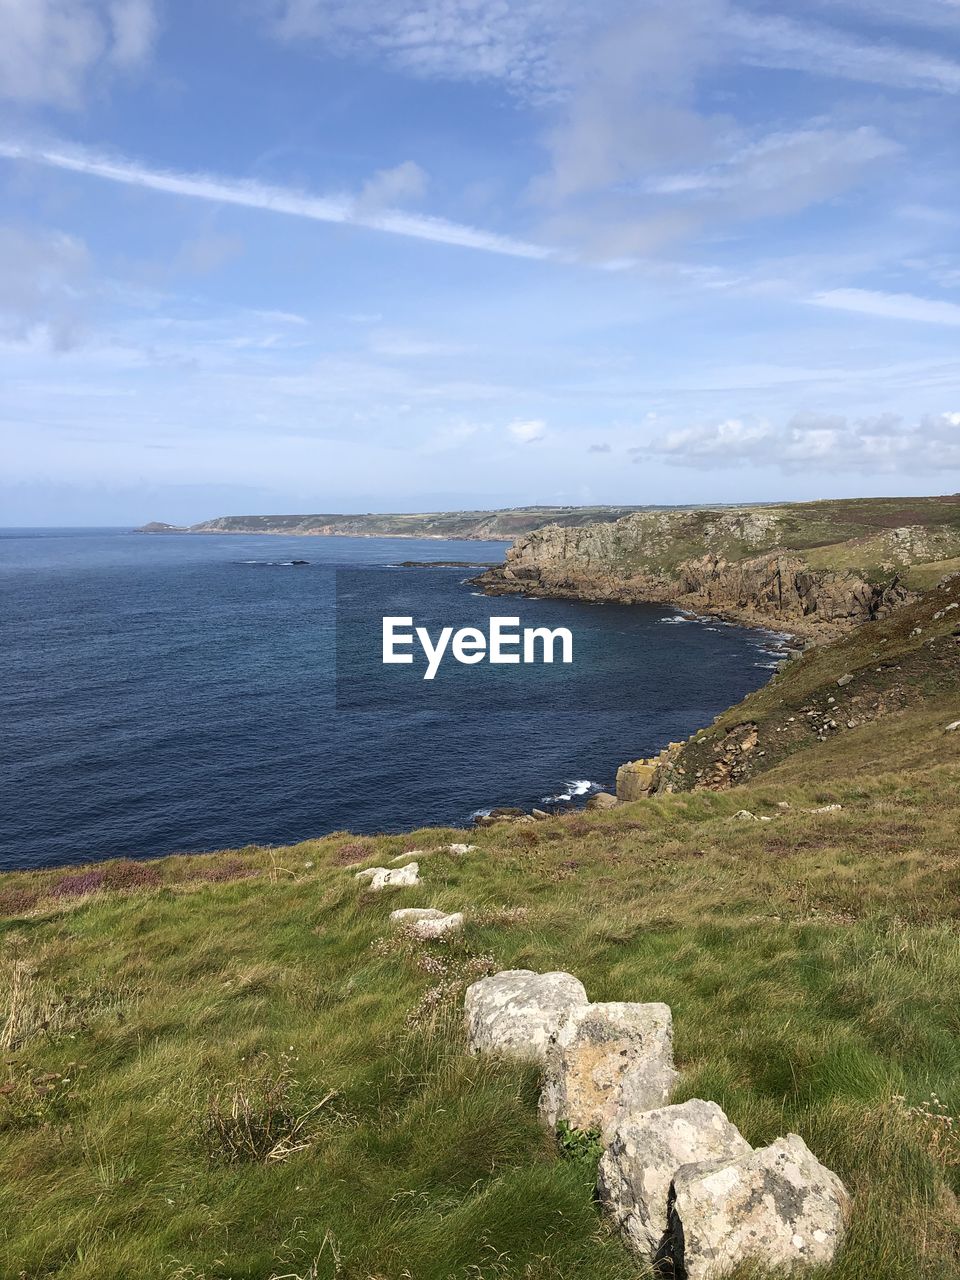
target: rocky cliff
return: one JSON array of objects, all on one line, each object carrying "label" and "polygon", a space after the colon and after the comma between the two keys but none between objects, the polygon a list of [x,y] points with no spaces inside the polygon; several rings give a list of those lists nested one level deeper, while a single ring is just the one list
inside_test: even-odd
[{"label": "rocky cliff", "polygon": [[857,567],[853,539],[833,545],[845,547],[845,555],[834,555],[835,564],[824,563],[823,544],[818,545],[817,566],[795,545],[802,540],[794,508],[639,513],[609,524],[572,529],[549,526],[519,538],[502,564],[476,579],[491,594],[524,594],[627,603],[649,602],[673,604],[692,611],[722,614],[745,622],[779,626],[811,638],[823,638],[883,614],[913,598],[901,575],[902,563]]}]

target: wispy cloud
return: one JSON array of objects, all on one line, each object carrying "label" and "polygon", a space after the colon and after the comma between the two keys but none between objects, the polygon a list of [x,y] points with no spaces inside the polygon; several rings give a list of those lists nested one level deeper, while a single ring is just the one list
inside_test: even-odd
[{"label": "wispy cloud", "polygon": [[91,77],[102,77],[111,70],[130,72],[148,57],[158,28],[152,0],[29,0],[0,0],[0,25],[4,34],[0,44],[0,97],[26,103],[47,103],[70,107],[79,106]]},{"label": "wispy cloud", "polygon": [[846,288],[825,291],[816,294],[808,300],[818,306],[900,321],[928,323],[960,327],[960,305],[947,301],[920,297],[908,294],[893,294],[855,288]]},{"label": "wispy cloud", "polygon": [[774,467],[785,472],[854,470],[860,473],[927,472],[960,466],[960,413],[950,411],[926,415],[913,423],[894,413],[855,419],[836,414],[798,414],[782,425],[766,419],[753,420],[733,419],[675,431],[633,451],[638,462],[654,453],[679,466],[709,468],[745,465]]},{"label": "wispy cloud", "polygon": [[544,260],[555,256],[555,251],[549,247],[437,217],[386,209],[370,209],[364,201],[341,195],[319,196],[292,188],[270,185],[253,180],[152,169],[124,159],[115,159],[89,151],[31,145],[18,142],[0,141],[0,157],[90,176],[132,187],[205,201],[228,204],[327,223],[356,226],[370,230],[447,245],[520,258]]},{"label": "wispy cloud", "polygon": [[744,62],[775,69],[786,69],[903,89],[950,94],[960,93],[960,62],[930,51],[890,41],[876,42],[849,34],[836,28],[797,21],[792,18],[733,12],[727,19],[726,30],[734,45],[734,51]]},{"label": "wispy cloud", "polygon": [[521,444],[529,444],[536,443],[543,439],[546,433],[546,423],[542,420],[536,420],[516,421],[510,424],[507,429],[514,441]]}]

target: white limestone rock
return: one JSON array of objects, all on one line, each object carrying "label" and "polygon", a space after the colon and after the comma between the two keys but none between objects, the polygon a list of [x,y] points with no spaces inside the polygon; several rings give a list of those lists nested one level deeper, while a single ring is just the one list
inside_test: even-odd
[{"label": "white limestone rock", "polygon": [[391,922],[405,929],[414,936],[422,940],[431,940],[462,930],[464,917],[462,912],[448,914],[433,908],[407,908],[393,911],[390,915]]},{"label": "white limestone rock", "polygon": [[681,1167],[696,1162],[736,1159],[751,1154],[750,1146],[716,1103],[694,1099],[681,1104],[650,1110],[644,1114],[624,1115],[599,1164],[598,1196],[629,1244],[639,1255],[652,1258],[660,1247],[666,1231],[670,1186]]},{"label": "white limestone rock", "polygon": [[766,1147],[734,1159],[688,1164],[677,1172],[671,1192],[668,1230],[661,1253],[664,1267],[693,1280],[718,1280],[737,1264],[749,1260],[786,1274],[831,1263],[843,1238],[849,1216],[850,1198],[840,1179],[818,1161],[799,1136],[791,1134]]},{"label": "white limestone rock", "polygon": [[420,884],[418,863],[414,862],[398,868],[368,868],[355,874],[355,879],[368,881],[368,887],[371,891],[378,892],[386,888],[414,887]]},{"label": "white limestone rock", "polygon": [[528,970],[508,970],[479,980],[468,987],[465,996],[465,1024],[469,1051],[474,1053],[489,1052],[542,1061],[550,1038],[560,1029],[574,1011],[588,1004],[585,989],[578,979],[565,972],[536,973]]},{"label": "white limestone rock", "polygon": [[671,1009],[664,1003],[610,1002],[589,1004],[573,1011],[566,1023],[550,1038],[545,1055],[544,1080],[539,1109],[543,1122],[552,1129],[562,1120],[577,1130],[599,1129],[604,1140],[610,1141],[622,1113],[641,1113],[666,1104],[678,1076],[673,1063]]}]

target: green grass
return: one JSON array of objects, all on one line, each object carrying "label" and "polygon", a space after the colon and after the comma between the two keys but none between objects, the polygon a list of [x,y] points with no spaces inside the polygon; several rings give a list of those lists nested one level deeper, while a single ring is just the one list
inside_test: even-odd
[{"label": "green grass", "polygon": [[[373,896],[360,890],[346,861],[375,865],[413,846],[428,849],[457,837],[449,831],[360,840],[342,834],[291,848],[157,861],[154,885],[105,888],[84,897],[49,896],[67,872],[13,873],[0,880],[2,992],[7,1087],[0,1097],[0,1276],[79,1279],[337,1277],[353,1280],[636,1280],[643,1272],[596,1213],[591,1158],[567,1159],[535,1120],[536,1072],[465,1055],[460,1020],[464,985],[478,974],[509,966],[577,973],[593,999],[666,1000],[673,1008],[681,1082],[676,1096],[715,1098],[754,1144],[795,1130],[855,1193],[853,1228],[833,1275],[838,1280],[911,1280],[957,1276],[960,1257],[960,1078],[960,761],[942,743],[931,760],[919,711],[899,718],[899,754],[881,767],[838,768],[823,749],[795,757],[744,790],[667,796],[600,814],[477,832],[477,850],[459,859],[438,851],[421,858],[423,888]],[[389,931],[386,914],[397,904],[465,908],[468,927],[456,940],[418,945]],[[270,1143],[244,1153],[221,1123],[239,1096],[256,1124],[307,1140],[288,1159],[258,1160]],[[732,818],[742,807],[777,817],[761,825]],[[128,864],[113,864],[113,886],[136,880]],[[840,813],[804,813],[823,802],[842,802]]]}]

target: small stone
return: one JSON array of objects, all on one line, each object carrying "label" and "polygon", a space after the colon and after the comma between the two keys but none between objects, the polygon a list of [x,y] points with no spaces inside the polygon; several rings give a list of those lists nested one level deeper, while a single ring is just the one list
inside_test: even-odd
[{"label": "small stone", "polygon": [[944,732],[950,733],[960,730],[960,720],[956,720],[945,726]]},{"label": "small stone", "polygon": [[368,880],[368,888],[373,892],[379,892],[386,888],[414,887],[420,884],[418,863],[415,862],[393,869],[379,867],[366,869],[356,873],[355,878],[359,880]]},{"label": "small stone", "polygon": [[736,820],[741,820],[758,821],[757,817],[750,811],[744,809],[736,812],[732,817]]},{"label": "small stone", "polygon": [[477,981],[466,989],[464,1005],[468,1049],[474,1053],[488,1052],[543,1061],[550,1037],[556,1033],[576,1009],[589,1004],[584,987],[577,978],[565,972],[536,973],[528,970],[508,970]]},{"label": "small stone", "polygon": [[416,937],[422,940],[434,939],[462,929],[464,918],[461,912],[447,914],[434,908],[409,908],[392,911],[390,915],[391,922],[405,928]]},{"label": "small stone", "polygon": [[616,796],[606,792],[601,791],[594,794],[588,799],[585,807],[589,810],[608,810],[617,806],[619,802]]},{"label": "small stone", "polygon": [[425,856],[425,851],[417,849],[406,851],[390,859],[391,864],[396,864],[404,861],[405,859]]},{"label": "small stone", "polygon": [[836,683],[840,687],[844,687],[852,682],[854,678],[852,674],[847,673],[838,678]]}]

